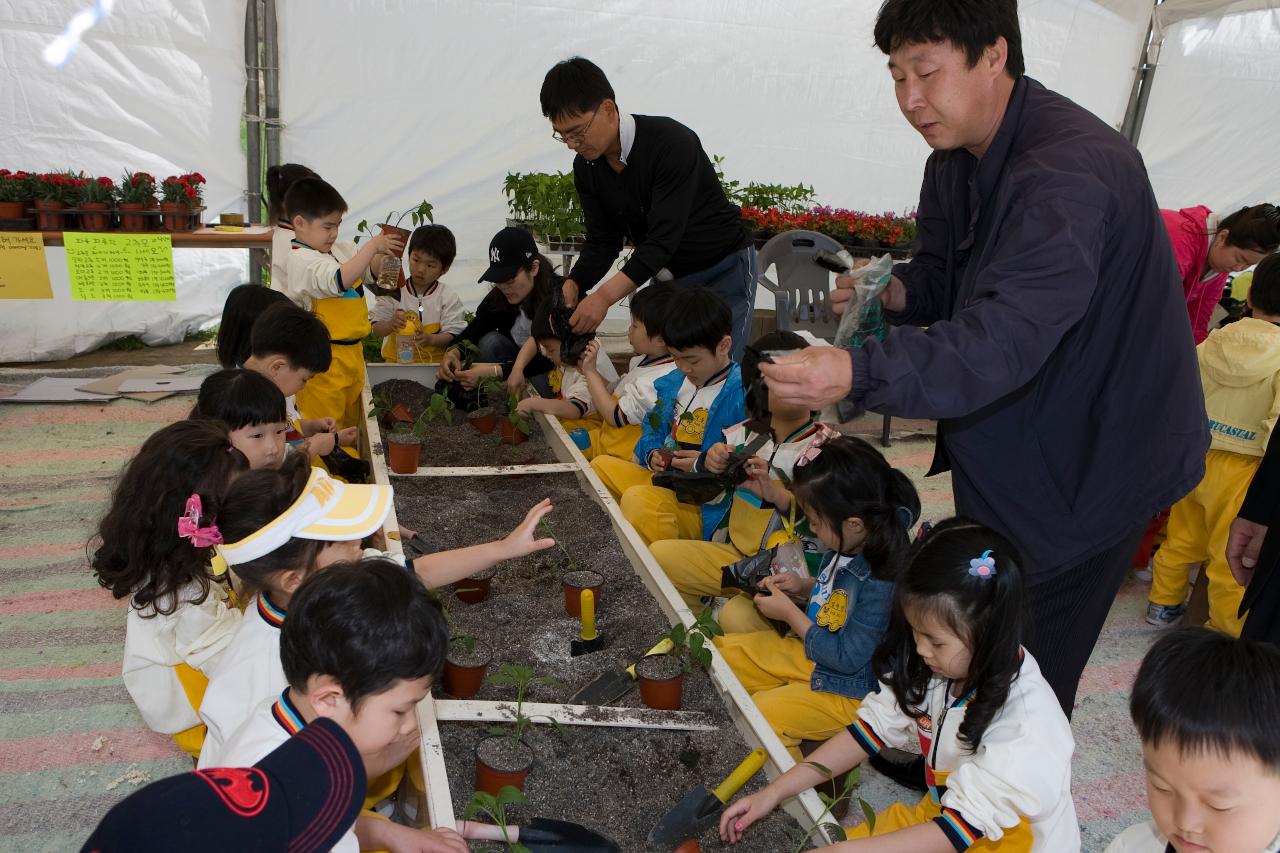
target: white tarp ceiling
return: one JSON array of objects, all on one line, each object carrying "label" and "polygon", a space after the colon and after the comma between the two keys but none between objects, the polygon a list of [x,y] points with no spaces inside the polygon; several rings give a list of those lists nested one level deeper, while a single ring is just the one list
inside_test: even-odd
[{"label": "white tarp ceiling", "polygon": [[[345,0],[279,0],[283,156],[313,167],[339,188],[352,206],[343,236],[358,222],[427,197],[459,238],[460,257],[448,279],[472,301],[488,239],[504,222],[503,178],[508,171],[568,170],[572,155],[554,141],[537,105],[541,77],[554,61],[580,52],[608,72],[624,110],[674,116],[696,129],[709,152],[723,154],[731,178],[815,185],[822,203],[872,210],[912,208],[928,150],[898,113],[883,56],[870,44],[877,0],[817,0],[799,5],[778,0],[716,0],[695,4],[673,0],[480,0],[450,3],[377,0],[353,6]],[[41,4],[0,1],[0,168],[71,169],[115,176],[128,167],[163,175],[195,169],[209,178],[209,210],[242,209],[245,167],[239,132],[243,100],[243,2],[117,0],[113,15],[90,32],[71,62],[57,71],[39,61],[40,50],[88,0],[52,0]],[[1223,203],[1278,195],[1266,139],[1274,137],[1280,33],[1275,11],[1205,20],[1206,8],[1232,11],[1274,3],[1167,0],[1160,13],[1173,21],[1156,78],[1142,143],[1162,204]],[[70,303],[62,252],[49,251],[55,301],[0,303],[0,361],[61,356],[122,334],[139,333],[150,342],[178,339],[188,328],[216,317],[226,289],[246,276],[245,252],[177,251],[178,303]],[[1151,0],[1022,0],[1020,7],[1028,72],[1119,126],[1151,15]]]}]

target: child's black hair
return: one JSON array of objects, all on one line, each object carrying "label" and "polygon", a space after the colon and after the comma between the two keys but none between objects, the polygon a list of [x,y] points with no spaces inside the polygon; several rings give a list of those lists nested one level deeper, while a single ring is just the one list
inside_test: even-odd
[{"label": "child's black hair", "polygon": [[265,186],[268,205],[268,221],[273,224],[285,219],[285,198],[292,185],[302,178],[319,177],[312,169],[298,164],[289,163],[271,166],[267,169]]},{"label": "child's black hair", "polygon": [[206,377],[201,384],[191,419],[215,419],[225,422],[232,431],[248,426],[286,422],[286,401],[280,389],[267,377],[255,371],[242,368],[222,369]]},{"label": "child's black hair", "polygon": [[874,27],[874,43],[886,55],[904,45],[946,42],[965,52],[969,68],[976,66],[985,49],[995,44],[999,37],[1005,38],[1007,45],[1006,71],[1015,79],[1025,73],[1023,52],[1016,0],[887,0],[880,7]]},{"label": "child's black hair", "polygon": [[540,92],[540,102],[543,115],[553,121],[572,115],[584,115],[598,109],[604,100],[616,100],[614,91],[605,74],[597,65],[582,57],[573,57],[555,64],[546,74]]},{"label": "child's black hair", "polygon": [[[252,470],[237,478],[228,490],[221,514],[219,528],[225,542],[235,543],[262,529],[285,512],[304,491],[310,475],[311,464],[306,454],[289,453],[279,468]],[[253,590],[265,590],[269,578],[278,572],[300,570],[308,574],[314,570],[317,556],[326,543],[321,541],[293,537],[284,545],[265,555],[229,568]]]},{"label": "child's black hair", "polygon": [[290,303],[283,293],[264,286],[247,283],[233,288],[225,301],[216,338],[217,356],[220,364],[225,368],[241,367],[251,354],[251,333],[255,323],[265,310],[278,303]]},{"label": "child's black hair", "polygon": [[702,286],[677,287],[668,304],[663,323],[662,337],[669,350],[679,350],[699,347],[714,352],[724,338],[732,335],[732,313],[730,307],[719,295]]},{"label": "child's black hair", "polygon": [[324,217],[336,212],[345,213],[348,209],[347,203],[335,188],[319,177],[308,177],[297,180],[288,190],[284,202],[286,217],[291,222],[296,216],[301,216],[306,220],[312,220]]},{"label": "child's black hair", "polygon": [[[209,568],[212,550],[206,547],[197,548],[191,541],[178,535],[178,519],[185,514],[187,501],[194,493],[200,497],[203,517],[196,522],[203,528],[215,523],[232,479],[249,467],[246,458],[231,446],[227,426],[219,421],[184,421],[171,424],[150,435],[121,473],[115,485],[108,510],[99,523],[94,542],[98,543],[90,561],[98,582],[118,599],[129,597],[134,608],[170,615],[184,602],[201,603],[207,597],[212,579]],[[194,595],[177,594],[194,583]]]},{"label": "child's black hair", "polygon": [[322,321],[315,315],[287,300],[283,303],[271,306],[263,313],[253,327],[251,339],[251,354],[259,359],[275,355],[284,356],[292,369],[305,369],[314,374],[325,373],[331,365],[332,353],[329,331]]},{"label": "child's black hair", "polygon": [[455,259],[457,250],[455,237],[447,227],[437,224],[430,224],[419,227],[412,232],[405,255],[406,259],[416,252],[420,252],[430,255],[440,262],[443,270],[447,271]]},{"label": "child's black hair", "polygon": [[[972,751],[977,749],[988,724],[1004,704],[1021,667],[1025,617],[1022,573],[1018,551],[1008,539],[987,527],[964,518],[950,518],[938,524],[913,549],[896,582],[895,600],[887,634],[872,659],[873,668],[894,692],[898,705],[914,717],[925,713],[922,704],[934,674],[919,655],[906,611],[937,619],[965,641],[972,656],[962,690],[974,691],[959,729],[959,737]],[[970,572],[986,555],[994,561],[994,573]]]},{"label": "child's black hair", "polygon": [[1248,296],[1249,303],[1256,311],[1273,316],[1280,315],[1280,254],[1271,254],[1260,262],[1255,268]]},{"label": "child's black hair", "polygon": [[1280,208],[1267,202],[1257,205],[1243,207],[1222,219],[1217,226],[1218,231],[1228,230],[1226,245],[1266,254],[1274,253],[1280,245]]},{"label": "child's black hair", "polygon": [[303,581],[291,600],[280,639],[280,658],[287,681],[294,690],[304,691],[310,677],[324,675],[335,679],[355,713],[365,699],[393,688],[399,682],[437,676],[447,648],[447,629],[440,607],[418,577],[390,559],[379,557],[335,564]]},{"label": "child's black hair", "polygon": [[1141,664],[1130,697],[1130,713],[1143,743],[1156,747],[1169,741],[1185,754],[1212,752],[1224,757],[1240,755],[1253,756],[1274,775],[1280,775],[1280,741],[1275,734],[1276,719],[1280,718],[1280,649],[1263,642],[1235,638],[1203,627],[1186,627],[1174,630],[1155,642]]},{"label": "child's black hair", "polygon": [[920,502],[914,485],[904,473],[892,467],[878,450],[861,438],[842,436],[830,439],[822,446],[816,459],[794,469],[792,489],[793,495],[811,515],[816,515],[832,530],[841,531],[845,519],[860,518],[867,531],[861,551],[879,580],[893,581],[899,573],[902,561],[909,548],[909,532],[920,513]]},{"label": "child's black hair", "polygon": [[776,331],[763,335],[746,348],[740,362],[741,377],[744,390],[746,411],[754,417],[762,416],[769,411],[766,385],[763,381],[759,368],[762,359],[767,352],[793,351],[806,348],[811,345],[807,340],[794,332],[786,331]]},{"label": "child's black hair", "polygon": [[557,331],[552,327],[552,314],[555,308],[554,299],[543,299],[538,301],[535,307],[531,322],[531,335],[535,341],[541,342],[549,340],[559,341],[560,337]]},{"label": "child's black hair", "polygon": [[630,316],[643,325],[649,337],[661,337],[667,309],[675,290],[674,286],[666,282],[655,282],[642,287],[633,294],[629,302]]}]

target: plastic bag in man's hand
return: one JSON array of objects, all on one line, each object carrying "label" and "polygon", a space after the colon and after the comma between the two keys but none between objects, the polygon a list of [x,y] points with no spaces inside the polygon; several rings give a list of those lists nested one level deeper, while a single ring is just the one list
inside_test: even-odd
[{"label": "plastic bag in man's hand", "polygon": [[859,348],[865,340],[871,337],[884,340],[885,332],[879,297],[888,285],[892,274],[893,260],[887,253],[849,274],[857,279],[852,299],[847,303],[835,336],[834,345],[839,348]]}]

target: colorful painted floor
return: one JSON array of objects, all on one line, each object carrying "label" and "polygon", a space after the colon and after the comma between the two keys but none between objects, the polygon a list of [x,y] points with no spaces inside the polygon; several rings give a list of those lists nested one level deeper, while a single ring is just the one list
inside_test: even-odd
[{"label": "colorful painted floor", "polygon": [[[189,763],[168,738],[147,731],[119,679],[124,627],[124,607],[96,585],[87,567],[86,543],[104,506],[117,470],[149,433],[187,413],[192,399],[179,396],[149,405],[121,399],[109,405],[0,405],[0,853],[75,850],[110,805],[146,782],[189,769]],[[1077,747],[1074,771],[1076,808],[1085,830],[1085,851],[1100,851],[1119,830],[1145,816],[1140,756],[1127,716],[1127,686],[1155,632],[1141,621],[1146,589],[1128,583],[1120,595],[1084,679],[1074,725]],[[952,510],[948,478],[922,479],[932,457],[933,441],[927,423],[894,420],[895,442],[886,455],[918,482],[926,519],[946,517]],[[861,794],[881,808],[901,794],[894,786],[868,772]],[[39,377],[28,371],[0,370],[0,396]],[[878,436],[880,421],[877,417],[856,425],[856,433]],[[60,375],[103,375],[112,371],[88,370]]]}]

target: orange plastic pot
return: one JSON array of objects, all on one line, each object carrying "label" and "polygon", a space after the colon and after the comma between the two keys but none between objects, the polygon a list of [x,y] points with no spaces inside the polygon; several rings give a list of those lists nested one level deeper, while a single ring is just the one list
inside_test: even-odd
[{"label": "orange plastic pot", "polygon": [[103,231],[108,229],[111,224],[110,206],[103,202],[85,202],[80,205],[80,228],[85,231]]},{"label": "orange plastic pot", "polygon": [[472,412],[467,415],[468,421],[472,427],[482,434],[491,434],[497,426],[497,414],[493,410]]},{"label": "orange plastic pot", "polygon": [[662,654],[643,658],[636,666],[637,679],[642,700],[647,707],[662,710],[678,710],[682,707],[683,671],[671,677],[653,678],[645,675],[646,665],[650,668],[661,666],[664,662]]},{"label": "orange plastic pot", "polygon": [[587,570],[579,570],[566,574],[562,580],[562,588],[564,600],[564,608],[567,615],[576,618],[581,618],[581,592],[585,589],[592,589],[597,615],[600,609],[600,591],[604,580],[603,576],[596,572]]},{"label": "orange plastic pot", "polygon": [[527,764],[521,770],[498,770],[488,765],[481,757],[481,749],[488,741],[502,741],[503,737],[482,739],[475,749],[475,789],[496,796],[503,787],[510,786],[522,791],[533,762],[534,754],[527,746],[521,745],[528,754]]},{"label": "orange plastic pot", "polygon": [[19,201],[2,201],[0,204],[0,220],[13,220],[25,218],[25,206],[23,202]]},{"label": "orange plastic pot", "polygon": [[147,230],[147,217],[143,212],[147,207],[142,203],[122,203],[117,206],[120,216],[121,230],[127,232],[142,232]]},{"label": "orange plastic pot", "polygon": [[528,435],[516,427],[511,420],[504,418],[500,425],[501,442],[510,445],[518,445],[523,443],[528,440]]},{"label": "orange plastic pot", "polygon": [[467,604],[477,604],[487,600],[490,594],[493,573],[487,570],[479,576],[466,578],[453,584],[452,587],[458,600]]},{"label": "orange plastic pot", "polygon": [[[487,668],[492,659],[492,651],[478,640],[475,644],[485,650],[484,662],[472,665],[456,664],[446,655],[442,676],[442,686],[445,692],[459,699],[471,698],[478,693],[483,683]],[[450,642],[450,648],[453,648],[455,640]]]},{"label": "orange plastic pot", "polygon": [[170,232],[184,232],[192,230],[194,225],[194,214],[192,209],[183,204],[176,202],[161,202],[160,207],[163,228]]},{"label": "orange plastic pot", "polygon": [[422,446],[420,442],[403,442],[387,441],[389,467],[394,473],[403,474],[411,474],[416,473],[419,467]]},{"label": "orange plastic pot", "polygon": [[62,201],[40,199],[35,201],[36,215],[36,226],[39,230],[54,231],[62,230],[64,226],[64,211],[65,205]]}]

